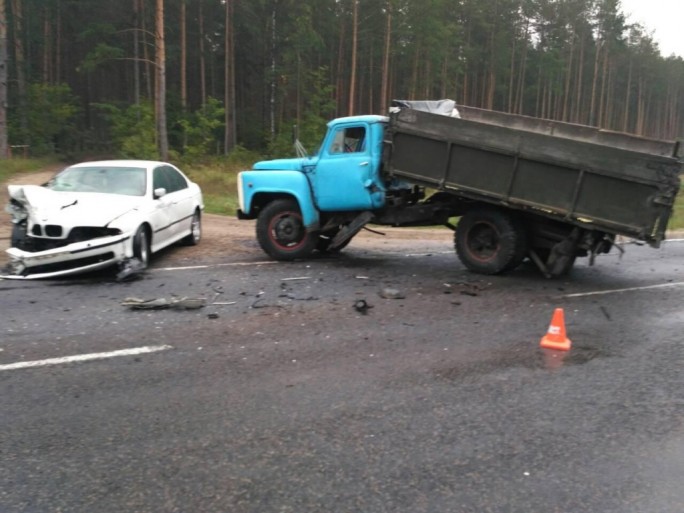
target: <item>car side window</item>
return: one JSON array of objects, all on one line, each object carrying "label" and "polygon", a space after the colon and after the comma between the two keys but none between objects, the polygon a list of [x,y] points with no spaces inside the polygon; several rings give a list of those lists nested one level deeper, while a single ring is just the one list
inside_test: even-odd
[{"label": "car side window", "polygon": [[153,172],[153,190],[161,188],[165,189],[167,193],[172,192],[171,185],[168,179],[168,175],[164,171],[165,167],[156,167]]},{"label": "car side window", "polygon": [[329,151],[330,154],[351,153],[356,153],[365,151],[365,138],[366,132],[365,127],[361,126],[359,127],[353,127],[341,128],[336,131],[333,138]]},{"label": "car side window", "polygon": [[182,190],[188,187],[187,181],[185,179],[176,169],[169,167],[164,167],[165,171],[167,175],[167,178],[171,185],[174,192]]}]

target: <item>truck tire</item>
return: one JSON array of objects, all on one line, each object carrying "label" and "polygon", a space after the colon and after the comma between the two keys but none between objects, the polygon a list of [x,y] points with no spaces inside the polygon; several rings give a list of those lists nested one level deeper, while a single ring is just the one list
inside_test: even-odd
[{"label": "truck tire", "polygon": [[262,209],[257,219],[256,228],[257,239],[262,250],[276,260],[287,261],[308,257],[316,247],[318,240],[318,232],[308,232],[303,223],[301,212],[296,201],[288,199],[280,199],[272,202]]},{"label": "truck tire", "polygon": [[457,254],[462,263],[470,270],[482,274],[497,274],[511,270],[519,266],[524,259],[527,252],[527,238],[525,229],[522,223],[513,216],[503,211],[492,208],[478,208],[469,211],[459,220],[455,235],[455,246]]}]

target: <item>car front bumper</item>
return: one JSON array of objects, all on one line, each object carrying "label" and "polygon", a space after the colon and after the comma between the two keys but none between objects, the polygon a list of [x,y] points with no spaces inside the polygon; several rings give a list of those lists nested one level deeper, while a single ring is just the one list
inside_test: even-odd
[{"label": "car front bumper", "polygon": [[7,268],[0,277],[4,279],[32,279],[51,278],[88,272],[108,267],[120,262],[132,256],[132,247],[131,234],[127,233],[109,237],[104,237],[71,244],[63,247],[37,252],[29,252],[13,247],[6,250],[10,258]]}]

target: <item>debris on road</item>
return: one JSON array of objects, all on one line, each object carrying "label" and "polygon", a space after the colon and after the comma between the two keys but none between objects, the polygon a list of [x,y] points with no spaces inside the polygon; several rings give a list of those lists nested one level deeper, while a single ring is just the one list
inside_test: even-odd
[{"label": "debris on road", "polygon": [[206,304],[206,298],[185,298],[175,299],[157,298],[148,300],[132,297],[122,300],[121,305],[127,307],[132,310],[151,310],[170,309],[189,310],[203,308]]},{"label": "debris on road", "polygon": [[399,290],[391,287],[387,287],[380,290],[379,293],[380,297],[387,299],[404,299],[405,295]]},{"label": "debris on road", "polygon": [[119,282],[131,281],[140,278],[142,273],[145,271],[145,267],[142,262],[142,261],[137,258],[129,258],[120,264],[120,269],[116,276],[116,281]]},{"label": "debris on road", "polygon": [[364,315],[366,315],[368,310],[372,308],[373,308],[373,306],[367,303],[365,299],[356,300],[353,306],[356,311]]}]

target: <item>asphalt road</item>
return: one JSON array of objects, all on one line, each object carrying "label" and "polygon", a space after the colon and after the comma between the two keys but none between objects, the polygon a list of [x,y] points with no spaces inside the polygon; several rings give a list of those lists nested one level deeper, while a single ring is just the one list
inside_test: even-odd
[{"label": "asphalt road", "polygon": [[[466,272],[443,241],[405,240],[383,248],[350,248],[342,256],[287,264],[267,262],[257,250],[219,261],[197,261],[172,270],[164,254],[141,280],[120,284],[103,275],[43,282],[0,281],[0,513],[287,512],[494,512],[681,513],[684,509],[684,361],[681,342],[684,325],[684,242],[668,242],[661,250],[631,246],[624,257],[604,256],[591,268],[582,260],[568,280],[545,280],[529,266],[503,277],[483,277]],[[127,298],[206,298],[208,305],[198,310],[133,311],[120,304]],[[539,345],[556,307],[562,307],[573,347],[567,354],[540,350]],[[49,359],[131,350],[78,362]]]}]

